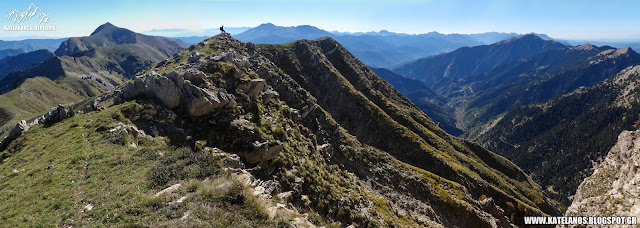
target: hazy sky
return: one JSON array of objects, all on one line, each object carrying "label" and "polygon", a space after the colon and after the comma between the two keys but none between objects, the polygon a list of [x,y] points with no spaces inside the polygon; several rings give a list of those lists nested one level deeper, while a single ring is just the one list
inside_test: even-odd
[{"label": "hazy sky", "polygon": [[31,36],[67,37],[88,35],[98,26],[108,21],[119,27],[123,27],[139,32],[155,29],[181,28],[190,29],[216,28],[223,24],[228,27],[253,26],[268,22],[283,26],[303,25],[308,24],[327,30],[350,31],[378,31],[384,29],[395,32],[412,33],[424,33],[434,31],[445,33],[477,33],[488,32],[545,33],[554,38],[575,39],[613,39],[640,38],[640,1],[624,0],[579,0],[573,1],[551,0],[492,0],[488,1],[476,0],[354,0],[350,1],[342,0],[185,0],[178,1],[159,0],[107,0],[103,1],[73,0],[58,1],[48,0],[26,1],[18,0],[4,1],[0,2],[0,13],[3,26],[15,24],[4,19],[13,10],[24,11],[32,2],[56,20],[47,24],[56,26],[56,31],[21,32],[0,30],[0,37]]}]

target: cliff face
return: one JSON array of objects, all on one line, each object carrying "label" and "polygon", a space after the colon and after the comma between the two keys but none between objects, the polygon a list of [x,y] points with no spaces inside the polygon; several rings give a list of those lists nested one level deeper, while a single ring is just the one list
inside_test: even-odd
[{"label": "cliff face", "polygon": [[640,131],[624,131],[618,136],[618,140],[601,163],[595,166],[593,174],[585,179],[580,185],[573,199],[573,202],[566,212],[566,216],[607,216],[611,215],[616,216],[640,216]]}]

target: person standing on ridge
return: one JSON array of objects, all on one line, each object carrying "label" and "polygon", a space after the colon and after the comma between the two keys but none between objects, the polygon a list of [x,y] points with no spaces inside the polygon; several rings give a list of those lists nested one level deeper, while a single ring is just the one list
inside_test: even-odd
[{"label": "person standing on ridge", "polygon": [[224,31],[224,27],[223,24],[220,28],[221,33],[226,33],[225,29]]}]

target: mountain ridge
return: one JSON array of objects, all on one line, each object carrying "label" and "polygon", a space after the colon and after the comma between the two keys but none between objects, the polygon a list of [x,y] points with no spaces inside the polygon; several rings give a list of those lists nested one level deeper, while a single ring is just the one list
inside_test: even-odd
[{"label": "mountain ridge", "polygon": [[[255,45],[238,41],[225,33],[207,39],[144,71],[137,77],[115,91],[86,101],[90,106],[88,111],[46,127],[32,126],[6,146],[0,170],[8,170],[22,160],[38,163],[41,159],[29,160],[39,146],[32,141],[34,137],[50,137],[52,131],[70,128],[61,135],[66,141],[47,140],[46,147],[58,148],[76,138],[86,137],[96,149],[115,156],[86,156],[79,159],[78,167],[91,162],[90,173],[100,170],[105,173],[128,170],[136,177],[131,181],[122,175],[108,175],[114,182],[98,181],[101,175],[85,175],[83,181],[84,191],[94,193],[98,189],[112,193],[111,182],[123,189],[140,189],[124,194],[134,200],[125,205],[112,206],[122,195],[112,194],[87,194],[81,201],[91,202],[96,213],[88,213],[84,219],[69,218],[81,225],[90,226],[99,222],[116,225],[126,222],[147,226],[213,223],[219,217],[207,218],[198,212],[236,204],[235,210],[262,207],[251,204],[253,198],[267,195],[284,206],[273,205],[279,211],[298,211],[310,214],[309,220],[316,225],[327,224],[369,226],[419,226],[510,227],[526,215],[560,214],[529,176],[511,162],[477,145],[447,134],[388,83],[380,78],[340,44],[331,38],[298,41],[285,45]],[[3,194],[37,183],[28,180],[21,183],[12,178],[0,197],[25,206],[19,210],[49,218],[49,213],[33,211],[44,202],[30,200],[31,187],[12,198]],[[253,184],[233,190],[224,190],[225,197],[215,197],[216,187],[207,183],[223,178],[247,175]],[[51,197],[65,198],[75,194],[70,186],[60,186],[61,191],[42,190]],[[119,159],[124,150],[134,157],[135,166],[114,164],[111,159]],[[71,148],[60,156],[67,158],[86,153],[84,146]],[[58,210],[63,213],[86,205],[61,202]],[[106,209],[120,215],[121,220],[106,220]],[[15,218],[8,218],[9,224],[20,221],[26,214],[17,212]],[[181,215],[187,211],[193,213],[178,221],[176,216],[153,216],[171,214]],[[52,179],[60,178],[57,171],[65,166],[54,165]],[[259,217],[238,213],[237,218],[242,220]],[[168,204],[184,195],[187,203]],[[205,157],[215,160],[202,163],[188,163]],[[29,170],[35,165],[27,161],[21,166]],[[27,197],[25,202],[18,201],[22,196]],[[51,157],[44,153],[42,160]],[[58,222],[66,225],[69,219]],[[126,132],[119,135],[110,132]]]},{"label": "mountain ridge", "polygon": [[56,56],[72,55],[79,52],[100,47],[124,44],[140,44],[152,46],[168,56],[186,47],[174,40],[168,38],[143,35],[124,28],[119,28],[108,22],[107,22],[96,29],[90,36],[82,37],[73,37],[61,43],[59,48],[55,52]]}]

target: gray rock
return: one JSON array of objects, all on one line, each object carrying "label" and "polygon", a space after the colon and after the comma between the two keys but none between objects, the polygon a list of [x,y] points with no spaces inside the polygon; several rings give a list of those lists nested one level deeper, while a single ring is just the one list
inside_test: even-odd
[{"label": "gray rock", "polygon": [[228,52],[223,54],[224,56],[224,61],[233,61],[234,59],[234,53],[232,52]]},{"label": "gray rock", "polygon": [[189,115],[194,116],[201,116],[209,113],[213,110],[224,106],[230,101],[220,99],[217,93],[211,91],[207,89],[203,89],[196,86],[187,81],[184,86],[182,98],[186,110]]},{"label": "gray rock", "polygon": [[171,108],[175,108],[179,106],[180,102],[180,98],[181,90],[175,83],[175,82],[167,77],[159,75],[150,75],[146,77],[145,81],[147,85],[152,96],[156,98],[163,103],[166,107]]},{"label": "gray rock", "polygon": [[9,133],[0,143],[0,151],[5,149],[8,145],[10,143],[16,139],[29,129],[29,125],[28,127],[26,120],[22,120],[21,121],[17,123]]},{"label": "gray rock", "polygon": [[195,53],[191,53],[188,58],[188,62],[191,63],[198,61],[198,60],[204,56],[204,53],[200,52],[193,52]]},{"label": "gray rock", "polygon": [[249,121],[245,119],[236,119],[232,121],[230,125],[234,128],[240,131],[253,131],[254,129],[253,124]]},{"label": "gray rock", "polygon": [[115,105],[120,104],[125,102],[124,97],[124,96],[121,90],[114,90],[113,95],[113,104]]},{"label": "gray rock", "polygon": [[255,149],[250,152],[242,152],[238,154],[245,159],[249,163],[254,164],[270,160],[276,157],[283,149],[283,145],[279,142],[275,145],[270,146],[268,142],[258,143],[260,142],[256,142],[252,145]]},{"label": "gray rock", "polygon": [[99,105],[99,101],[96,99],[93,100],[89,102],[85,105],[82,108],[82,112],[86,113],[94,111],[98,109]]},{"label": "gray rock", "polygon": [[254,97],[265,88],[267,82],[263,79],[258,79],[246,80],[246,79],[241,81],[237,88],[241,90],[248,95],[252,97]]},{"label": "gray rock", "polygon": [[118,123],[118,125],[114,128],[110,130],[109,131],[112,138],[119,138],[123,136],[123,135],[127,135],[131,140],[131,142],[130,146],[134,147],[138,145],[139,139],[141,137],[142,137],[146,136],[145,132],[132,125],[127,125],[122,123]]},{"label": "gray rock", "polygon": [[224,60],[224,56],[220,55],[216,55],[218,56],[213,56],[211,59],[211,60],[216,61],[222,61]]},{"label": "gray rock", "polygon": [[44,115],[44,121],[42,122],[49,123],[58,122],[72,116],[74,114],[72,110],[71,109],[69,113],[64,106],[60,105],[58,105],[54,110],[50,111]]},{"label": "gray rock", "polygon": [[207,78],[207,75],[203,72],[199,70],[191,68],[186,70],[183,73],[183,78],[190,81],[195,84],[199,84],[204,81],[203,80]]},{"label": "gray rock", "polygon": [[275,91],[268,89],[267,91],[263,92],[262,96],[262,100],[265,104],[269,102],[272,98],[279,96],[279,94]]},{"label": "gray rock", "polygon": [[122,88],[123,97],[125,100],[129,100],[139,96],[146,93],[147,89],[146,85],[142,79],[137,77],[131,82],[129,82]]},{"label": "gray rock", "polygon": [[609,214],[619,216],[640,216],[640,130],[634,131],[623,131],[618,137],[617,141],[610,150],[602,162],[594,166],[594,170],[592,175],[584,179],[578,188],[573,198],[572,205],[565,211],[565,216],[600,216],[604,214]]},{"label": "gray rock", "polygon": [[278,194],[277,197],[280,199],[285,202],[289,202],[292,199],[293,195],[294,192],[292,191],[286,191],[288,192],[283,192]]},{"label": "gray rock", "polygon": [[236,62],[236,66],[238,66],[240,68],[248,68],[246,69],[250,68],[251,65],[249,61],[246,57],[245,57],[237,61]]}]

